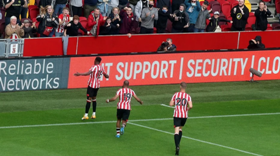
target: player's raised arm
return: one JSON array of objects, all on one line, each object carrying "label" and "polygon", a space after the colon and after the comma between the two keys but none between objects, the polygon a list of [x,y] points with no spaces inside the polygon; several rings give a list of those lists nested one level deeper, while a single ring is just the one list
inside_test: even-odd
[{"label": "player's raised arm", "polygon": [[90,75],[93,71],[89,70],[89,71],[85,73],[81,73],[77,72],[73,75],[75,76],[86,76]]},{"label": "player's raised arm", "polygon": [[141,99],[139,98],[134,94],[133,96],[142,106],[143,102],[144,101],[139,100]]},{"label": "player's raised arm", "polygon": [[106,100],[106,103],[112,102],[116,100],[118,98],[118,94],[116,94],[113,98],[109,99]]},{"label": "player's raised arm", "polygon": [[104,76],[105,78],[109,78],[109,75],[106,73],[104,73]]},{"label": "player's raised arm", "polygon": [[192,109],[193,105],[192,106],[192,101],[188,101],[188,110]]}]

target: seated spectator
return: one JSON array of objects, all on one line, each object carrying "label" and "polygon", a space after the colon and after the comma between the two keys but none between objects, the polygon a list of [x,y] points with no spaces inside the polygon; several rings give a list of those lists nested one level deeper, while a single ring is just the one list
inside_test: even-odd
[{"label": "seated spectator", "polygon": [[109,4],[108,3],[112,0],[98,0],[97,7],[99,8],[100,12],[102,15],[102,16],[106,16],[108,12],[109,6]]},{"label": "seated spectator", "polygon": [[132,12],[132,8],[129,6],[127,7],[125,7],[124,10],[121,11],[120,15],[122,22],[122,23],[120,27],[120,34],[127,34],[136,33],[136,30],[138,26],[138,24],[136,20],[136,17],[134,16]]},{"label": "seated spectator", "polygon": [[265,47],[265,46],[262,42],[261,40],[261,36],[256,36],[255,39],[251,39],[249,42],[249,44],[247,48],[250,50],[257,49],[264,49]]},{"label": "seated spectator", "polygon": [[163,6],[158,12],[158,17],[159,15],[158,19],[156,29],[157,27],[157,33],[165,33],[166,28],[167,24],[167,20],[171,18],[170,16],[170,12],[168,11],[167,6]]},{"label": "seated spectator", "polygon": [[187,9],[186,10],[189,16],[190,24],[187,31],[190,32],[194,32],[195,25],[200,11],[201,9],[201,8],[200,4],[198,0],[190,0],[190,2],[187,0],[185,2],[185,4]]},{"label": "seated spectator", "polygon": [[75,15],[73,18],[73,21],[69,22],[65,28],[64,35],[65,37],[66,35],[73,36],[78,36],[78,31],[80,28],[83,32],[84,31],[85,34],[90,34],[90,32],[85,29],[81,24],[79,21],[79,16]]},{"label": "seated spectator", "polygon": [[24,19],[23,26],[24,24],[23,28],[24,32],[24,36],[21,37],[24,38],[30,38],[34,37],[34,35],[36,32],[37,31],[36,28],[35,21],[31,26],[31,22],[27,19],[25,21]]},{"label": "seated spectator", "polygon": [[141,22],[142,20],[141,26],[140,33],[143,34],[153,33],[154,29],[154,24],[155,20],[158,20],[158,9],[154,8],[154,1],[149,1],[149,6],[148,8],[144,8],[141,15]]},{"label": "seated spectator", "polygon": [[93,10],[94,11],[97,7],[97,4],[98,0],[84,0],[84,15],[87,19]]},{"label": "seated spectator", "polygon": [[70,0],[71,9],[72,9],[73,16],[78,15],[78,16],[82,16],[82,12],[83,2],[82,0]]},{"label": "seated spectator", "polygon": [[202,4],[201,11],[199,13],[198,18],[195,25],[194,32],[204,32],[206,27],[206,19],[209,19],[210,17],[209,10],[208,12],[207,8],[209,4],[208,1],[204,1],[203,6]]},{"label": "seated spectator", "polygon": [[55,16],[60,16],[58,15],[62,14],[63,9],[65,8],[67,3],[68,3],[68,0],[55,0],[55,4],[54,11]]},{"label": "seated spectator", "polygon": [[181,4],[178,11],[177,9],[174,13],[175,14],[171,14],[172,27],[172,31],[170,32],[175,33],[179,33],[185,31],[183,30],[189,26],[189,17],[185,10],[186,6],[183,4]]},{"label": "seated spectator", "polygon": [[216,30],[219,25],[219,24],[220,21],[224,22],[228,22],[232,23],[232,21],[224,19],[219,17],[219,12],[217,11],[215,11],[213,16],[214,17],[210,18],[210,23],[208,24],[206,28],[206,32],[215,32]]},{"label": "seated spectator", "polygon": [[58,18],[53,14],[54,12],[53,8],[49,5],[46,6],[46,10],[47,10],[45,14],[41,14],[37,16],[37,21],[41,23],[39,24],[38,28],[38,32],[40,35],[40,37],[52,37],[54,35],[55,29],[58,25]]},{"label": "seated spectator", "polygon": [[116,8],[113,8],[111,14],[109,16],[111,19],[112,23],[111,23],[114,27],[113,31],[112,29],[112,34],[119,34],[120,27],[122,20],[121,22],[120,14],[119,16],[120,11],[118,7],[114,7]]},{"label": "seated spectator", "polygon": [[107,18],[104,25],[100,27],[100,35],[111,35],[112,33],[115,29],[115,25],[112,24],[111,18]]},{"label": "seated spectator", "polygon": [[271,15],[271,13],[268,9],[264,2],[262,0],[259,4],[259,8],[255,11],[255,15],[256,19],[255,28],[256,30],[260,30],[265,31],[267,28],[268,20],[267,22],[267,17]]},{"label": "seated spectator", "polygon": [[172,45],[172,39],[170,38],[168,38],[165,43],[164,40],[158,49],[157,52],[172,52],[176,51],[176,47],[173,43]]},{"label": "seated spectator", "polygon": [[142,11],[144,8],[148,8],[149,6],[148,0],[139,0],[137,3],[136,7],[135,5],[135,11],[136,21],[140,22],[141,23],[142,22],[141,17]]},{"label": "seated spectator", "polygon": [[231,30],[234,31],[244,31],[247,23],[247,20],[249,16],[249,10],[244,4],[244,0],[239,0],[239,4],[232,8],[231,13],[232,20],[233,22]]},{"label": "seated spectator", "polygon": [[100,26],[104,25],[106,18],[107,17],[103,17],[101,13],[100,15],[100,11],[97,7],[94,11],[92,11],[88,18],[87,28],[88,32],[89,30],[91,34],[92,35],[97,37],[99,35],[100,27]]},{"label": "seated spectator", "polygon": [[69,22],[70,21],[69,10],[68,8],[64,8],[63,11],[63,13],[59,15],[58,20],[59,20],[59,24],[56,30],[55,35],[57,37],[63,36],[64,34],[64,28]]},{"label": "seated spectator", "polygon": [[10,22],[8,23],[11,23],[7,25],[5,29],[5,38],[8,39],[21,38],[21,36],[24,36],[24,31],[23,28],[22,30],[23,26],[24,25],[20,26],[17,24],[17,18],[15,16],[11,16],[13,17],[10,17]]},{"label": "seated spectator", "polygon": [[[19,16],[20,15],[21,7],[22,6],[26,8],[28,7],[27,0],[21,0],[23,1],[17,0],[5,0],[0,2],[4,2],[5,6],[4,4],[6,10],[5,21],[5,25],[7,26],[10,22],[10,18],[13,16],[15,16],[17,19],[18,20],[17,23],[20,23]],[[2,16],[4,16],[3,14]]]}]

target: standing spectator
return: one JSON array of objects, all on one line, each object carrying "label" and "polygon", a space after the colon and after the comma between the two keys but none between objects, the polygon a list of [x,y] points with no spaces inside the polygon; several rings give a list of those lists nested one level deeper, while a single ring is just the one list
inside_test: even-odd
[{"label": "standing spectator", "polygon": [[64,35],[64,28],[69,22],[70,21],[69,10],[68,8],[64,8],[63,11],[63,13],[59,15],[58,20],[59,20],[59,24],[56,30],[55,35],[56,37],[60,37]]},{"label": "standing spectator", "polygon": [[90,34],[90,32],[85,29],[81,24],[79,21],[79,16],[75,15],[74,15],[73,19],[74,20],[67,24],[67,25],[64,32],[64,36],[68,35],[71,36],[78,36],[78,31],[80,28],[83,32],[84,31],[85,34]]},{"label": "standing spectator", "polygon": [[102,16],[106,16],[108,12],[109,6],[108,2],[109,4],[111,0],[98,0],[97,8],[98,7],[100,11],[100,14],[101,12]]},{"label": "standing spectator", "polygon": [[20,26],[17,23],[17,18],[15,16],[11,16],[13,17],[10,17],[10,21],[8,25],[6,26],[5,31],[5,38],[8,39],[21,38],[21,36],[24,36],[24,30],[22,29],[24,25]]},{"label": "standing spectator", "polygon": [[112,12],[113,9],[118,7],[119,3],[119,0],[111,0],[111,2],[109,4],[107,14],[106,16],[109,16]]},{"label": "standing spectator", "polygon": [[97,7],[97,0],[84,0],[84,15],[87,19],[93,10],[94,11]]},{"label": "standing spectator", "polygon": [[87,30],[89,30],[91,34],[92,35],[98,37],[100,28],[100,26],[104,25],[106,18],[105,16],[104,18],[97,7],[94,11],[92,11],[88,18]]},{"label": "standing spectator", "polygon": [[271,14],[271,13],[268,9],[264,2],[262,0],[259,4],[259,8],[255,11],[256,21],[255,26],[256,28],[254,29],[259,30],[265,31],[267,28],[268,21],[267,20],[267,16],[270,16]]},{"label": "standing spectator", "polygon": [[201,9],[201,7],[199,1],[195,0],[191,0],[191,3],[187,2],[189,1],[187,0],[185,2],[187,9],[188,10],[186,10],[189,16],[190,20],[190,24],[188,28],[188,32],[194,32],[195,25],[200,11]]},{"label": "standing spectator", "polygon": [[5,23],[6,27],[10,22],[10,18],[13,16],[15,16],[17,19],[17,23],[20,23],[19,17],[20,13],[21,7],[22,6],[26,8],[28,7],[27,1],[25,0],[19,1],[21,0],[6,0],[4,1],[5,5],[6,13],[5,19]]},{"label": "standing spectator", "polygon": [[71,7],[73,15],[73,16],[78,15],[78,16],[82,16],[82,8],[83,4],[82,0],[70,0]]},{"label": "standing spectator", "polygon": [[54,12],[55,16],[57,16],[61,14],[62,14],[63,8],[65,8],[68,1],[69,0],[56,0],[55,8]]},{"label": "standing spectator", "polygon": [[210,17],[209,11],[207,10],[207,6],[209,5],[208,1],[204,1],[203,6],[202,4],[201,11],[199,13],[197,21],[195,27],[194,32],[204,32],[206,27],[206,19],[209,19]]},{"label": "standing spectator", "polygon": [[100,27],[100,35],[109,35],[113,34],[114,28],[115,30],[115,25],[112,24],[111,18],[107,18],[104,25]]},{"label": "standing spectator", "polygon": [[172,0],[172,13],[174,13],[177,9],[178,11],[178,7],[179,8],[181,4],[185,2],[185,0]]},{"label": "standing spectator", "polygon": [[112,13],[108,16],[111,18],[112,22],[111,24],[114,25],[114,29],[112,30],[112,34],[119,34],[121,23],[122,22],[119,14],[120,12],[119,8],[118,7],[114,7],[116,8],[113,8]]},{"label": "standing spectator", "polygon": [[206,30],[208,32],[215,32],[215,31],[219,25],[220,20],[221,21],[224,22],[228,22],[232,23],[232,21],[224,19],[219,17],[219,12],[217,11],[215,11],[213,16],[210,20],[210,22],[207,27]]},{"label": "standing spectator", "polygon": [[141,15],[142,22],[140,32],[142,34],[149,33],[153,33],[154,23],[155,20],[158,20],[158,9],[157,9],[153,7],[154,5],[154,1],[149,1],[149,8],[144,8]]},{"label": "standing spectator", "polygon": [[246,23],[247,25],[247,20],[249,16],[249,12],[248,8],[244,5],[244,0],[239,0],[239,4],[232,8],[231,13],[232,20],[233,22],[231,30],[234,31],[244,31],[245,29]]},{"label": "standing spectator", "polygon": [[157,33],[165,33],[166,28],[167,24],[167,21],[170,17],[170,12],[168,10],[167,6],[163,6],[162,9],[161,8],[158,12],[158,17],[159,15],[158,19],[156,29],[157,27]]},{"label": "standing spectator", "polygon": [[186,7],[185,4],[182,3],[179,7],[179,10],[177,10],[171,15],[172,27],[172,33],[179,33],[184,31],[184,29],[188,28],[189,24],[189,17],[186,11],[185,10]]},{"label": "standing spectator", "polygon": [[23,25],[24,35],[21,37],[26,38],[33,38],[35,33],[36,33],[36,28],[35,21],[32,25],[31,27],[30,24],[31,26],[31,22],[27,19],[25,20],[24,21],[24,25],[23,23],[24,27]]},{"label": "standing spectator", "polygon": [[[20,11],[21,19],[25,19],[27,16],[28,7],[24,7],[22,5]],[[29,4],[29,0],[27,0],[27,6]]]},{"label": "standing spectator", "polygon": [[136,7],[135,5],[135,13],[136,19],[140,24],[142,22],[141,17],[142,11],[144,8],[148,8],[149,6],[149,4],[147,0],[139,0],[137,3]]},{"label": "standing spectator", "polygon": [[51,5],[52,4],[52,0],[40,0],[39,2],[39,6],[40,8],[43,7],[45,8],[47,5]]},{"label": "standing spectator", "polygon": [[131,4],[128,6],[131,6],[133,13],[135,11],[135,7],[137,4],[139,0],[129,0],[129,4]]},{"label": "standing spectator", "polygon": [[138,24],[136,20],[136,18],[133,14],[132,12],[132,8],[129,6],[127,7],[125,7],[124,10],[122,10],[120,14],[122,22],[120,29],[120,34],[128,34],[130,35],[131,33],[135,33],[138,26]]},{"label": "standing spectator", "polygon": [[167,7],[167,8],[169,11],[170,13],[172,9],[170,0],[157,0],[157,4],[156,7],[159,8]]},{"label": "standing spectator", "polygon": [[127,8],[128,0],[119,0],[119,6],[117,6],[121,9],[119,10],[123,10],[126,6]]},{"label": "standing spectator", "polygon": [[38,32],[40,35],[40,37],[52,37],[55,31],[55,29],[58,25],[58,18],[54,15],[54,11],[52,7],[49,5],[46,6],[47,12],[45,14],[41,14],[37,16],[37,21],[41,23],[39,24],[38,28]]}]

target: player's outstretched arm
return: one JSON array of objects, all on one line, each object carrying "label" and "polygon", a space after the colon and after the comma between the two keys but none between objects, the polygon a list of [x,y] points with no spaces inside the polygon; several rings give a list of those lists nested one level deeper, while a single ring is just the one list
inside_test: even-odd
[{"label": "player's outstretched arm", "polygon": [[113,98],[109,99],[106,100],[106,103],[112,102],[116,100],[118,97],[117,93]]},{"label": "player's outstretched arm", "polygon": [[104,74],[105,79],[106,78],[109,78],[109,75],[108,74]]},{"label": "player's outstretched arm", "polygon": [[176,105],[175,104],[172,98],[169,105],[172,106]]},{"label": "player's outstretched arm", "polygon": [[143,101],[140,101],[142,100],[135,95],[132,96],[142,105],[143,103]]},{"label": "player's outstretched arm", "polygon": [[192,101],[188,101],[188,110],[192,109],[193,106]]},{"label": "player's outstretched arm", "polygon": [[92,72],[90,69],[89,71],[85,73],[81,73],[77,72],[73,75],[75,76],[87,76],[91,74]]}]

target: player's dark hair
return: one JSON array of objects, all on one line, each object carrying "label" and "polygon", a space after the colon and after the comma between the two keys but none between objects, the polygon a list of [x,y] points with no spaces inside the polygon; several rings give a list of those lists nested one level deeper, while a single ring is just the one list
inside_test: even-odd
[{"label": "player's dark hair", "polygon": [[184,90],[187,86],[188,85],[184,82],[181,82],[180,85]]},{"label": "player's dark hair", "polygon": [[129,81],[127,80],[125,80],[123,84],[123,85],[128,87],[129,85]]},{"label": "player's dark hair", "polygon": [[96,57],[95,61],[99,63],[102,61],[101,57]]}]

